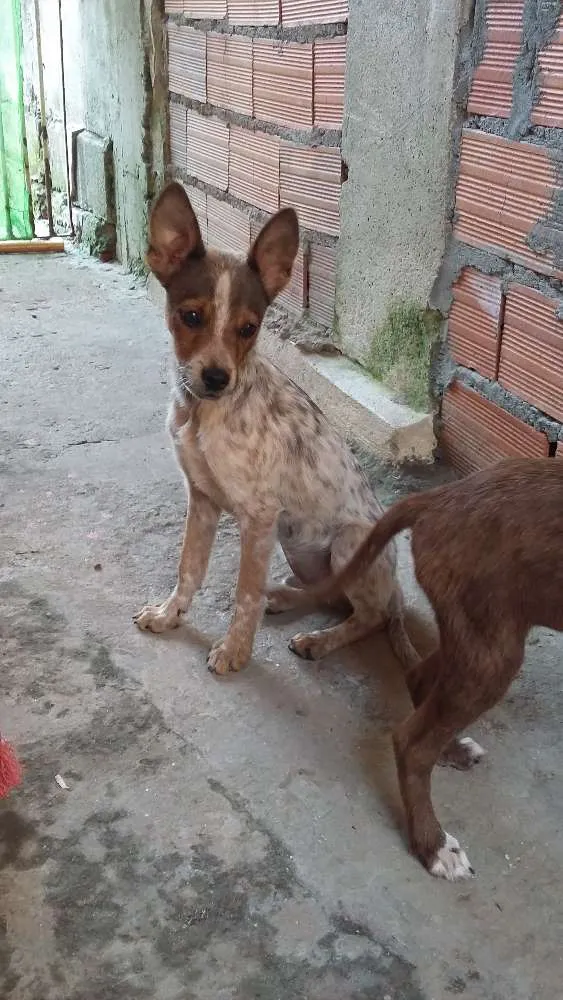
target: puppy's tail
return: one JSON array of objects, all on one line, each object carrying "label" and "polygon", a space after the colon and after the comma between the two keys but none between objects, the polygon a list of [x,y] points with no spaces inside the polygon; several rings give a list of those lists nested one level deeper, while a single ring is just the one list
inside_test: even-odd
[{"label": "puppy's tail", "polygon": [[327,602],[344,592],[351,583],[360,576],[377,557],[392,538],[401,531],[413,526],[418,516],[426,506],[427,502],[423,494],[408,497],[395,503],[374,526],[346,566],[338,573],[319,584],[301,590],[290,588],[279,588],[276,592],[280,597],[287,596],[290,608],[312,607],[317,604]]}]

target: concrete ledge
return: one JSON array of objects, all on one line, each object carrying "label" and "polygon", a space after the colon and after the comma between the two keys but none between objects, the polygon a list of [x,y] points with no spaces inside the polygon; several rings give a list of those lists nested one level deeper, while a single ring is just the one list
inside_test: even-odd
[{"label": "concrete ledge", "polygon": [[432,462],[436,441],[433,430],[432,414],[419,413],[393,400],[389,392],[352,362],[343,357],[304,353],[289,340],[281,339],[266,321],[262,330],[260,344],[262,352],[308,393],[342,434],[358,442],[363,448],[383,461],[397,463],[412,461]]},{"label": "concrete ledge", "polygon": [[[286,335],[292,322],[274,306],[265,318],[259,341],[260,350],[310,396],[345,437],[355,441],[365,450],[384,462],[398,464],[410,461],[431,462],[436,445],[431,414],[419,413],[395,401],[387,390],[368,375],[357,365],[342,356],[330,356],[302,352]],[[148,292],[152,301],[160,307],[164,308],[164,293],[155,278],[150,274],[148,281]]]}]

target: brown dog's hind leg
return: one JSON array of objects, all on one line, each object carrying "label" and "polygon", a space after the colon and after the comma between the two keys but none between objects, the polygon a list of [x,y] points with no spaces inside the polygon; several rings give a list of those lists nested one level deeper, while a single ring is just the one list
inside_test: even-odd
[{"label": "brown dog's hind leg", "polygon": [[457,719],[451,720],[449,726],[438,723],[436,698],[434,693],[404,722],[397,726],[393,734],[393,740],[401,794],[405,810],[410,848],[431,873],[452,880],[470,877],[474,873],[466,854],[461,850],[457,841],[442,829],[433,809],[431,797],[431,774],[442,750],[459,727]]},{"label": "brown dog's hind leg", "polygon": [[473,872],[466,854],[461,849],[456,839],[442,829],[434,812],[431,799],[431,773],[444,748],[450,744],[455,735],[495,705],[507,689],[518,670],[523,658],[523,643],[514,638],[510,648],[499,643],[499,649],[489,650],[468,632],[463,646],[457,642],[449,644],[455,652],[456,662],[450,664],[439,651],[431,655],[429,665],[434,678],[433,688],[412,715],[395,729],[393,739],[401,792],[405,809],[411,849],[433,875],[451,880],[470,877]]},{"label": "brown dog's hind leg", "polygon": [[[405,678],[413,704],[415,708],[422,704],[431,691],[441,664],[441,655],[439,649],[405,673]],[[438,761],[439,765],[453,767],[460,770],[468,770],[481,760],[486,751],[482,746],[470,737],[455,737],[441,752]]]}]

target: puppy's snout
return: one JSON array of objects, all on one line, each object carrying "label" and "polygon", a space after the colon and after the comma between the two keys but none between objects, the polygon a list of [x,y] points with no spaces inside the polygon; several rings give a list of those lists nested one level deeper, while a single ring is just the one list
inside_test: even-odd
[{"label": "puppy's snout", "polygon": [[221,368],[217,367],[208,367],[202,370],[201,377],[204,386],[206,390],[212,393],[219,393],[228,385],[230,377],[228,372]]}]

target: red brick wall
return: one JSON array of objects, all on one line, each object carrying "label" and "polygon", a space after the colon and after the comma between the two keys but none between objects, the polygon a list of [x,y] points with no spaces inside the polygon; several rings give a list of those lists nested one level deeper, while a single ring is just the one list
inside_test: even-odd
[{"label": "red brick wall", "polygon": [[[474,73],[466,111],[472,116],[462,134],[454,220],[454,248],[468,264],[455,280],[448,324],[448,348],[458,376],[442,399],[442,445],[447,456],[463,472],[483,467],[503,455],[563,455],[563,262],[561,254],[562,211],[563,89],[563,14],[536,57],[525,33],[531,28],[523,22],[524,0],[488,0],[486,11],[487,31],[482,61]],[[519,60],[527,60],[530,80],[537,79],[537,87],[526,95],[515,81]]]},{"label": "red brick wall", "polygon": [[290,204],[298,210],[302,231],[302,244],[290,286],[280,299],[287,308],[298,313],[307,308],[313,320],[330,327],[333,319],[341,176],[341,137],[345,75],[347,0],[166,0],[165,8],[168,15],[171,173],[181,179],[197,200],[197,210],[210,245],[244,255],[261,225],[279,208]]}]

